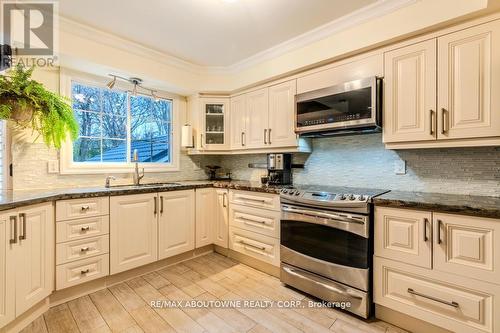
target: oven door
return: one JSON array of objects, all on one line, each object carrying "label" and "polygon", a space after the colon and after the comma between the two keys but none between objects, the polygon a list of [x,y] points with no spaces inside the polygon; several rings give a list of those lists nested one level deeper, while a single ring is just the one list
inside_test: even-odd
[{"label": "oven door", "polygon": [[300,134],[312,132],[347,129],[349,128],[370,127],[377,128],[380,124],[380,119],[378,107],[379,81],[376,77],[370,77],[326,88],[297,95],[296,100],[296,132]]},{"label": "oven door", "polygon": [[371,245],[369,235],[369,215],[353,214],[286,204],[282,204],[281,227],[281,241],[280,253],[281,261],[290,265],[295,266],[368,292],[370,282],[369,278],[371,262]]}]

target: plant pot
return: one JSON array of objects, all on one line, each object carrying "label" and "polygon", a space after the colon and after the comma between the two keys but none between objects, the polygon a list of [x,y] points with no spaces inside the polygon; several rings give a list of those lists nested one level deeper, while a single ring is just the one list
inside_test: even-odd
[{"label": "plant pot", "polygon": [[17,101],[9,100],[2,100],[1,103],[4,104],[8,104],[12,106],[12,110],[11,114],[10,119],[21,125],[25,125],[31,121],[33,116],[33,110],[29,105],[25,107],[21,106]]}]

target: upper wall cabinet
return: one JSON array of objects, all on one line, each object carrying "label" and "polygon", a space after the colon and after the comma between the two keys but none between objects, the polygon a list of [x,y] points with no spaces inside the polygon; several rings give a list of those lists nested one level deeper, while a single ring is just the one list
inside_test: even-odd
[{"label": "upper wall cabinet", "polygon": [[245,144],[246,148],[261,148],[267,146],[268,136],[268,132],[269,94],[268,87],[246,94],[246,108],[247,116]]},{"label": "upper wall cabinet", "polygon": [[229,148],[229,123],[230,125],[229,116],[229,98],[200,98],[201,114],[201,124],[200,132],[201,148],[205,150],[221,150]]},{"label": "upper wall cabinet", "polygon": [[293,80],[269,87],[269,95],[268,138],[268,144],[273,147],[293,146],[297,144],[297,136],[295,133],[295,107],[296,81]]},{"label": "upper wall cabinet", "polygon": [[500,21],[494,21],[387,52],[385,56],[384,123],[384,141],[388,148],[407,148],[500,145],[500,94],[494,92],[500,91]]},{"label": "upper wall cabinet", "polygon": [[232,149],[243,149],[245,146],[245,139],[247,118],[246,109],[246,95],[240,95],[231,98],[231,119],[230,145]]}]

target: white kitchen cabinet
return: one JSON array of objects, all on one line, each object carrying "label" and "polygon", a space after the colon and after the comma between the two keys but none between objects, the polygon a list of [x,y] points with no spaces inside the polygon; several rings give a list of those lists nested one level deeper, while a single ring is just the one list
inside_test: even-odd
[{"label": "white kitchen cabinet", "polygon": [[499,20],[462,30],[438,38],[438,100],[439,114],[438,121],[439,125],[438,138],[443,139],[456,139],[490,137],[500,136],[500,87],[500,22]]},{"label": "white kitchen cabinet", "polygon": [[270,147],[288,147],[297,145],[297,136],[295,132],[295,111],[296,80],[292,80],[280,84],[269,87],[269,105],[268,128],[268,140],[267,142]]},{"label": "white kitchen cabinet", "polygon": [[201,112],[201,126],[200,131],[201,149],[206,150],[225,150],[230,148],[230,135],[229,98],[200,98]]},{"label": "white kitchen cabinet", "polygon": [[228,210],[229,204],[228,193],[228,189],[215,189],[216,199],[216,203],[214,231],[214,244],[224,248],[228,248],[228,217],[229,219]]},{"label": "white kitchen cabinet", "polygon": [[246,110],[247,116],[245,140],[245,146],[248,148],[263,148],[268,147],[268,124],[269,102],[269,88],[263,88],[246,94]]},{"label": "white kitchen cabinet", "polygon": [[416,141],[435,140],[437,136],[437,111],[436,107],[437,101],[436,91],[437,79],[436,67],[437,47],[435,38],[388,52],[384,56],[385,67],[384,88],[384,114],[383,141],[387,143],[406,141]]},{"label": "white kitchen cabinet", "polygon": [[0,240],[2,247],[0,251],[0,273],[2,278],[0,282],[0,327],[4,326],[30,308],[50,295],[54,288],[54,259],[55,255],[54,222],[53,205],[49,203],[24,207],[25,208],[5,212],[0,218]]},{"label": "white kitchen cabinet", "polygon": [[384,257],[403,262],[411,262],[412,264],[427,268],[432,268],[432,240],[431,236],[432,230],[432,215],[430,212],[401,209],[382,207],[375,207],[375,237],[374,254],[380,257]]},{"label": "white kitchen cabinet", "polygon": [[166,258],[195,249],[195,190],[185,190],[179,191],[163,192],[159,193],[160,205],[164,209],[160,209],[159,223],[158,227],[159,237],[158,256],[160,260]]},{"label": "white kitchen cabinet", "polygon": [[157,193],[150,193],[146,194],[130,195],[110,197],[110,273],[114,274],[153,262],[157,260],[158,238],[158,223],[157,216],[159,212]]},{"label": "white kitchen cabinet", "polygon": [[246,100],[246,94],[237,96],[231,97],[231,111],[230,122],[231,126],[230,131],[230,143],[231,149],[243,149],[245,146],[246,124],[247,123]]},{"label": "white kitchen cabinet", "polygon": [[216,213],[216,194],[214,188],[206,188],[204,189],[196,189],[196,212],[195,235],[195,247],[198,248],[214,243],[214,232]]},{"label": "white kitchen cabinet", "polygon": [[4,326],[15,318],[16,314],[15,310],[15,284],[16,274],[14,254],[14,249],[17,244],[12,244],[10,243],[14,236],[14,224],[18,222],[12,219],[17,217],[14,212],[10,214],[6,212],[0,216],[0,327]]},{"label": "white kitchen cabinet", "polygon": [[500,240],[498,236],[500,233],[500,221],[495,219],[483,218],[450,214],[434,213],[433,217],[435,241],[433,251],[434,269],[494,283],[500,284]]}]

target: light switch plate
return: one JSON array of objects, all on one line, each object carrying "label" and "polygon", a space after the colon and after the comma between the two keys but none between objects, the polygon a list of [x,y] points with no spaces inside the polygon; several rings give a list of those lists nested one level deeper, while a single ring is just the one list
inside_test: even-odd
[{"label": "light switch plate", "polygon": [[51,174],[55,174],[59,173],[59,161],[57,160],[49,160],[48,163],[48,173]]},{"label": "light switch plate", "polygon": [[396,160],[394,163],[394,170],[395,174],[399,175],[403,175],[406,174],[406,161],[404,160]]}]

